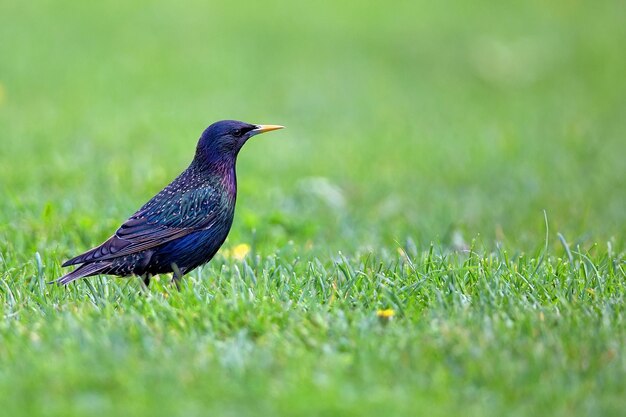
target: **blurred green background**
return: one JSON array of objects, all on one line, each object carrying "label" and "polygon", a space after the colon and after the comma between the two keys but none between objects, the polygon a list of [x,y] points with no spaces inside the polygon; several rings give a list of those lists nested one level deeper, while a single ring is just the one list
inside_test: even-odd
[{"label": "blurred green background", "polygon": [[[288,415],[385,414],[392,398],[396,414],[423,407],[435,414],[500,414],[512,402],[521,415],[549,411],[589,413],[619,409],[619,369],[625,369],[623,358],[623,265],[612,257],[623,252],[626,227],[626,52],[626,8],[623,1],[423,1],[369,2],[45,1],[1,0],[0,5],[0,249],[3,277],[0,293],[5,321],[0,328],[0,385],[21,391],[7,396],[15,407],[33,396],[39,399],[21,412],[52,415],[107,414],[119,404],[130,414],[202,415],[202,409],[229,416],[257,410]],[[288,129],[256,138],[244,147],[238,161],[239,195],[235,223],[226,247],[246,243],[261,257],[279,253],[287,264],[331,264],[338,254],[396,256],[399,245],[418,255],[434,243],[437,252],[466,248],[475,238],[487,253],[501,245],[515,255],[542,249],[548,218],[550,250],[565,258],[557,231],[574,247],[609,250],[589,263],[613,278],[612,284],[580,290],[589,304],[569,313],[558,292],[536,302],[521,290],[516,301],[480,305],[466,314],[463,300],[487,294],[464,293],[455,301],[400,292],[398,306],[408,299],[404,318],[385,337],[371,320],[374,310],[392,302],[365,292],[333,308],[333,298],[300,298],[315,274],[296,269],[297,285],[287,279],[243,306],[219,298],[236,286],[219,274],[223,256],[196,276],[207,279],[194,285],[225,303],[191,301],[192,290],[160,300],[130,296],[140,289],[101,284],[103,305],[84,281],[66,292],[35,284],[59,276],[61,261],[104,240],[129,215],[188,165],[202,129],[221,118],[284,125]],[[539,338],[534,329],[537,304],[545,308],[547,332]],[[246,356],[272,365],[239,372]],[[590,358],[610,358],[596,368],[570,367]],[[482,334],[487,317],[494,318],[495,337]],[[186,387],[194,402],[168,388],[170,383]],[[324,327],[306,317],[319,306]],[[251,324],[265,339],[241,336]],[[398,273],[410,289],[418,275]],[[142,390],[146,381],[154,381],[158,396]],[[605,379],[594,379],[593,369],[609,370]],[[320,344],[299,341],[304,331]],[[432,281],[433,294],[448,285]],[[315,394],[321,385],[329,387],[320,400]],[[318,362],[319,351],[333,353]],[[602,368],[616,356],[622,362]],[[527,323],[524,331],[509,323]],[[588,393],[606,393],[604,401]],[[544,349],[555,354],[543,361]]]},{"label": "blurred green background", "polygon": [[[544,208],[552,228],[587,243],[622,237],[625,227],[626,170],[623,133],[626,129],[626,56],[623,52],[626,12],[621,2],[531,1],[513,5],[494,2],[371,2],[367,3],[305,2],[110,2],[40,1],[27,3],[4,1],[0,7],[0,82],[2,86],[0,117],[2,198],[0,220],[12,235],[24,235],[24,252],[54,249],[63,235],[91,224],[85,246],[107,236],[118,223],[187,166],[201,131],[211,122],[226,118],[287,125],[288,130],[250,142],[239,159],[240,199],[232,238],[249,241],[252,229],[280,240],[312,240],[335,249],[392,243],[410,237],[421,243],[448,242],[457,229],[467,240],[480,235],[485,242],[510,241],[522,247],[536,247],[544,240]],[[41,230],[44,212],[53,220]]]}]

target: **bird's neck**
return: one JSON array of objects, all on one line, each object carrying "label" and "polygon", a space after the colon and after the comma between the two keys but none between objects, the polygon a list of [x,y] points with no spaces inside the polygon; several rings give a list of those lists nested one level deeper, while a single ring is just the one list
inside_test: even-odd
[{"label": "bird's neck", "polygon": [[220,165],[216,165],[215,169],[219,176],[221,184],[234,202],[235,197],[236,199],[237,187],[235,162],[234,159],[231,163],[227,164]]},{"label": "bird's neck", "polygon": [[229,157],[213,158],[206,158],[196,155],[191,165],[192,170],[207,178],[212,183],[219,183],[224,189],[226,191],[234,197],[237,191],[236,172],[235,166],[236,164],[236,158]]}]

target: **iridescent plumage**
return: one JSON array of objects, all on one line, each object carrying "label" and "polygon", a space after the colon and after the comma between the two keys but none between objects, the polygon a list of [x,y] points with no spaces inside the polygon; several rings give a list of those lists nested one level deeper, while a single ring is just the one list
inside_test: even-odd
[{"label": "iridescent plumage", "polygon": [[208,127],[200,137],[194,158],[189,167],[120,226],[113,236],[99,246],[65,262],[62,266],[81,265],[76,269],[55,281],[61,284],[66,284],[80,278],[100,274],[123,276],[136,275],[142,276],[147,284],[151,275],[174,272],[174,280],[212,259],[227,237],[233,221],[237,190],[235,166],[238,152],[250,137],[260,133],[281,128],[273,125],[256,125],[235,121],[220,121]]}]

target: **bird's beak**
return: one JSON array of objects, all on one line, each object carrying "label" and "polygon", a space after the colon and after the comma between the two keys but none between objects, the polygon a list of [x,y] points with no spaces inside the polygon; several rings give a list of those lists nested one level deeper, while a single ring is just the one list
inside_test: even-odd
[{"label": "bird's beak", "polygon": [[251,131],[250,132],[250,136],[252,136],[263,133],[275,130],[283,129],[284,127],[285,126],[277,125],[256,125],[256,128]]}]

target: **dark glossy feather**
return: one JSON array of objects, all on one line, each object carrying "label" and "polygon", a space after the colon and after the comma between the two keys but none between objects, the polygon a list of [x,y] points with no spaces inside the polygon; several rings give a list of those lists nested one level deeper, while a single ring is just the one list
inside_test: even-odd
[{"label": "dark glossy feather", "polygon": [[[82,277],[98,274],[108,274],[121,276],[140,275],[146,277],[146,283],[150,275],[173,272],[180,276],[209,261],[226,239],[233,221],[236,193],[235,161],[240,148],[250,136],[263,131],[265,127],[233,121],[222,121],[214,124],[205,130],[198,143],[195,156],[189,167],[120,226],[113,236],[100,245],[65,262],[62,266],[81,265],[76,269],[55,281],[63,285]],[[268,130],[274,130],[277,126],[267,126]]]},{"label": "dark glossy feather", "polygon": [[75,280],[83,277],[90,276],[100,273],[109,267],[109,263],[105,262],[106,263],[94,263],[82,265],[78,268],[71,272],[56,280],[56,282],[65,285]]},{"label": "dark glossy feather", "polygon": [[208,230],[213,224],[218,214],[226,214],[234,203],[234,195],[232,201],[215,187],[208,184],[208,180],[199,189],[191,189],[180,194],[173,191],[182,184],[187,184],[188,171],[186,171],[147,203],[121,226],[112,237],[99,246],[64,263],[63,266],[110,259],[149,249],[200,230]]}]

